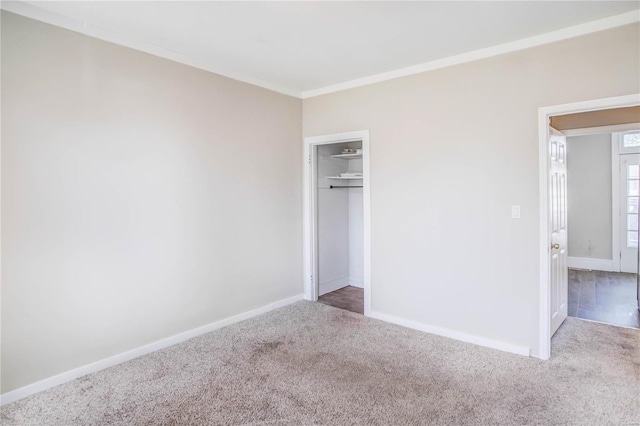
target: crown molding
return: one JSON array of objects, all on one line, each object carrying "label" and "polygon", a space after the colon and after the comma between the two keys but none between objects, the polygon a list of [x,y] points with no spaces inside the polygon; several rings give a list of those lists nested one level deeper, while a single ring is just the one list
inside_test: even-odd
[{"label": "crown molding", "polygon": [[515,41],[411,66],[302,92],[298,90],[263,81],[234,70],[224,69],[205,60],[196,59],[177,52],[96,26],[89,24],[84,21],[67,17],[23,1],[0,1],[0,9],[102,40],[120,45],[220,75],[229,78],[293,97],[305,99],[412,75],[474,61],[563,40],[630,24],[640,22],[640,9],[606,18],[581,24],[574,26]]},{"label": "crown molding", "polygon": [[196,59],[169,49],[90,24],[82,20],[67,17],[29,3],[13,0],[15,1],[0,1],[0,8],[6,11],[82,34],[108,42],[120,45],[166,59],[217,74],[232,79],[297,98],[302,98],[299,91],[263,81],[234,70],[224,69],[205,60]]},{"label": "crown molding", "polygon": [[404,68],[394,70],[312,90],[302,92],[302,99],[305,99],[385,81],[474,61],[529,48],[618,27],[634,23],[640,22],[640,10],[635,10],[603,19],[597,20],[519,40],[473,51]]}]

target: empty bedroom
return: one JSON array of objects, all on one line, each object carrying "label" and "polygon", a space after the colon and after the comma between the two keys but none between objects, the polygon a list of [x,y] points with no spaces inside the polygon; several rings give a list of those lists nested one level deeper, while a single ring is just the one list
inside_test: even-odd
[{"label": "empty bedroom", "polygon": [[[0,424],[5,425],[150,425],[368,424],[391,425],[636,424],[640,418],[640,338],[638,296],[638,124],[640,120],[640,1],[1,1],[0,6]],[[574,118],[621,111],[625,121],[570,124]]]}]

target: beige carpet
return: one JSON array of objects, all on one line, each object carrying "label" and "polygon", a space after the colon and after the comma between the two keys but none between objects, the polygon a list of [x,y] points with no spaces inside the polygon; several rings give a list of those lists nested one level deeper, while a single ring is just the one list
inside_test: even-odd
[{"label": "beige carpet", "polygon": [[576,424],[640,424],[640,330],[625,329],[569,318],[553,339],[553,360],[547,362],[492,350],[388,324],[318,303],[301,302],[88,376],[1,408],[3,425],[200,424],[435,424]]}]

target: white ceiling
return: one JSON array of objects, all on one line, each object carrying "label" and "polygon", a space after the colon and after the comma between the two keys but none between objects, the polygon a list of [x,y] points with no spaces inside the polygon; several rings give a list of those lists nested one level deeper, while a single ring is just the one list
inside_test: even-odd
[{"label": "white ceiling", "polygon": [[508,2],[397,2],[187,2],[10,2],[4,1],[1,8],[152,53],[275,90],[298,96],[320,93],[325,88],[378,74],[431,62],[625,13],[626,19],[638,20],[640,1]]}]

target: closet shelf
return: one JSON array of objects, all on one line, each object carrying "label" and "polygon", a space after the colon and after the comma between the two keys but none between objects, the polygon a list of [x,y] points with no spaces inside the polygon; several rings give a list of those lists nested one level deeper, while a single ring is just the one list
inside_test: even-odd
[{"label": "closet shelf", "polygon": [[326,179],[345,180],[363,180],[363,178],[362,176],[352,177],[348,177],[332,176],[328,176],[324,178]]},{"label": "closet shelf", "polygon": [[359,154],[345,154],[331,155],[332,158],[349,160],[356,159],[362,159],[363,157],[361,153]]}]

